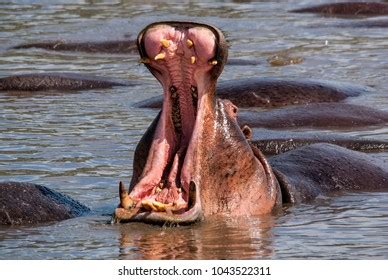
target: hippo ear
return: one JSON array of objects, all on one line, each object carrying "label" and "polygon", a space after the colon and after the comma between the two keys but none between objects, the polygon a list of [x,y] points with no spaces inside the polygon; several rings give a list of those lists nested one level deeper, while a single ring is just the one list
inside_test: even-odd
[{"label": "hippo ear", "polygon": [[247,125],[243,125],[241,128],[242,131],[244,135],[247,140],[251,140],[252,138],[252,129]]}]

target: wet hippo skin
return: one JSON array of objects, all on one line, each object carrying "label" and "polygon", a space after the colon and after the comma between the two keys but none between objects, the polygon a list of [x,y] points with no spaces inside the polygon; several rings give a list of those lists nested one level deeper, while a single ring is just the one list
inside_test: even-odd
[{"label": "wet hippo skin", "polygon": [[101,53],[110,53],[115,54],[124,53],[124,54],[136,52],[136,46],[134,42],[130,40],[121,40],[117,41],[113,41],[91,42],[77,42],[55,41],[42,42],[23,44],[12,47],[12,49],[22,49],[37,48],[56,51],[69,51],[78,52]]},{"label": "wet hippo skin", "polygon": [[83,90],[94,89],[109,88],[117,86],[132,86],[138,84],[137,82],[129,81],[120,81],[98,77],[72,73],[38,73],[34,74],[23,74],[4,77],[0,78],[0,91],[36,91],[59,90]]},{"label": "wet hippo skin", "polygon": [[[353,150],[365,152],[383,152],[388,151],[388,140],[377,140],[375,139],[346,136],[339,134],[330,133],[308,132],[274,131],[276,130],[258,129],[253,128],[249,133],[250,142],[259,149],[266,155],[273,155],[282,153],[304,146],[316,143],[328,143],[338,145]],[[243,128],[244,135],[246,133]]]},{"label": "wet hippo skin", "polygon": [[[286,203],[298,203],[311,200],[317,196],[346,191],[388,191],[388,164],[384,161],[362,153],[349,150],[335,145],[318,143],[273,156],[269,162],[259,149],[248,141],[250,134],[245,127],[241,129],[237,121],[238,109],[231,101],[216,98],[215,85],[227,58],[227,47],[222,32],[213,26],[189,22],[162,22],[150,24],[138,35],[138,48],[142,60],[147,61],[145,65],[163,86],[163,108],[141,139],[135,151],[133,166],[133,174],[128,191],[123,183],[119,182],[119,194],[120,202],[114,213],[113,222],[133,222],[185,224],[195,222],[214,215],[243,216],[268,214]],[[386,112],[377,111],[368,118],[364,113],[375,112],[365,107],[347,104],[335,104],[347,108],[334,116],[345,116],[341,125],[349,126],[349,119],[345,118],[347,113],[352,112],[359,125],[374,123],[377,119],[381,124],[388,120]],[[332,103],[313,104],[313,106],[326,106],[325,114],[334,114],[338,107],[331,107]],[[308,124],[309,113],[314,107],[305,108],[303,123]],[[319,126],[327,125],[326,120],[321,121],[318,116],[314,121]],[[284,114],[276,113],[285,119],[293,114]],[[277,109],[266,113],[280,112],[288,110]],[[256,112],[261,120],[263,112]],[[364,116],[365,121],[356,115]],[[269,116],[264,122],[270,121]]]},{"label": "wet hippo skin", "polygon": [[263,112],[251,111],[240,111],[238,115],[238,121],[241,126],[246,125],[251,127],[274,128],[287,128],[298,127],[321,128],[339,128],[362,127],[374,125],[383,126],[388,125],[388,112],[374,109],[368,107],[343,103],[318,103],[271,110]]},{"label": "wet hippo skin", "polygon": [[282,191],[283,202],[290,203],[297,203],[309,201],[320,195],[326,195],[334,192],[359,191],[388,191],[388,163],[363,153],[349,150],[335,145],[327,144],[313,144],[270,158],[269,161],[280,183]]},{"label": "wet hippo skin", "polygon": [[0,182],[0,224],[5,225],[34,224],[63,220],[76,217],[84,214],[88,212],[89,208],[83,205],[69,197],[52,190],[46,187],[39,185],[27,183],[9,182]]},{"label": "wet hippo skin", "polygon": [[[265,108],[280,107],[298,104],[307,104],[321,102],[337,102],[345,99],[348,97],[352,97],[374,91],[370,87],[340,82],[331,82],[303,79],[296,79],[258,78],[243,79],[220,82],[217,87],[217,96],[223,99],[227,99],[231,101],[237,106],[241,108],[252,107],[261,107]],[[135,107],[146,108],[161,108],[163,100],[162,96],[157,96],[134,104]]]},{"label": "wet hippo skin", "polygon": [[367,16],[388,15],[388,4],[379,2],[344,2],[342,3],[331,3],[325,4],[309,7],[299,9],[291,10],[291,12],[300,13],[318,13],[328,15],[358,16]]}]

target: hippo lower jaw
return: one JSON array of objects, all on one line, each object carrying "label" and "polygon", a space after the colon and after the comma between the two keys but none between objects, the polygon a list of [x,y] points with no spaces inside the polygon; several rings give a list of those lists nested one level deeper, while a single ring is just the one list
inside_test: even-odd
[{"label": "hippo lower jaw", "polygon": [[212,99],[206,95],[214,95],[215,87],[214,79],[222,70],[221,65],[217,66],[218,50],[217,45],[218,31],[206,25],[190,23],[180,23],[168,22],[148,26],[139,34],[138,41],[139,51],[145,64],[162,85],[164,90],[164,99],[162,111],[149,150],[147,160],[138,182],[132,185],[128,193],[121,182],[120,187],[120,206],[115,210],[114,220],[118,222],[138,221],[156,223],[189,223],[194,222],[202,218],[202,211],[197,170],[197,148],[198,140],[202,135],[205,117],[205,112],[210,105]]}]

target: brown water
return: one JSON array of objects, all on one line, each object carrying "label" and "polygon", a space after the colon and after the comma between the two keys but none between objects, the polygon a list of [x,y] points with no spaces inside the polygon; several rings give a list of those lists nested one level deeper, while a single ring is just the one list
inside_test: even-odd
[{"label": "brown water", "polygon": [[[166,228],[139,224],[119,225],[106,224],[117,202],[117,181],[122,180],[128,181],[131,173],[133,152],[137,142],[157,112],[153,110],[131,108],[131,104],[160,93],[159,86],[145,68],[137,64],[138,56],[76,53],[57,53],[41,50],[9,50],[12,45],[47,40],[106,40],[133,37],[148,23],[161,20],[194,20],[215,24],[227,33],[230,44],[230,58],[259,59],[263,63],[255,66],[227,66],[221,78],[227,79],[257,76],[318,79],[344,81],[372,86],[376,89],[374,93],[352,99],[349,102],[386,110],[388,105],[388,28],[370,28],[334,27],[346,22],[371,20],[364,18],[334,18],[305,14],[290,14],[287,10],[316,2],[314,1],[279,1],[269,2],[229,1],[207,2],[187,1],[179,3],[156,1],[55,1],[40,1],[39,5],[31,1],[0,2],[0,76],[20,73],[66,71],[142,81],[144,85],[135,87],[67,93],[40,93],[29,95],[0,94],[0,181],[11,180],[40,183],[71,196],[92,208],[92,215],[56,223],[33,227],[0,227],[0,259],[107,259],[182,258],[187,259],[236,258],[240,259],[263,258],[388,259],[388,195],[384,193],[360,193],[331,198],[321,197],[313,204],[284,208],[282,212],[271,216],[234,219],[215,217],[202,223],[186,227]],[[282,67],[271,67],[265,59],[284,51],[304,59],[304,63]],[[350,135],[366,136],[388,140],[388,127],[370,127],[355,131],[350,129],[341,132]],[[382,158],[388,161],[388,154],[378,154]]]}]

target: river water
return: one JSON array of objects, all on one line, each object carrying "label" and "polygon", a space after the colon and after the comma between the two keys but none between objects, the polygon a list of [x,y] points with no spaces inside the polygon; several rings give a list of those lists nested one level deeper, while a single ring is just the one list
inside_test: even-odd
[{"label": "river water", "polygon": [[[20,1],[0,2],[0,77],[19,73],[42,72],[73,72],[140,81],[141,86],[74,92],[58,92],[29,94],[0,93],[0,181],[12,180],[39,183],[71,196],[93,209],[91,215],[61,222],[30,227],[0,227],[0,259],[277,259],[315,258],[320,259],[388,259],[388,195],[384,193],[360,193],[331,197],[320,197],[315,203],[283,208],[279,213],[266,216],[234,219],[215,217],[197,225],[169,228],[139,224],[109,225],[110,216],[118,202],[117,185],[119,180],[130,181],[133,153],[137,142],[157,112],[153,110],[132,108],[132,103],[160,94],[160,87],[144,67],[138,64],[136,55],[123,55],[53,52],[35,49],[11,50],[14,45],[45,40],[99,41],[132,38],[148,23],[163,20],[192,20],[214,24],[226,32],[230,45],[230,57],[259,60],[261,64],[252,66],[227,66],[221,78],[223,80],[247,77],[309,78],[342,81],[372,86],[376,92],[347,101],[384,110],[388,109],[388,28],[352,28],[352,22],[376,20],[368,18],[339,18],[287,13],[290,9],[316,3],[316,1],[186,1],[175,3],[167,1],[40,1]],[[388,140],[388,127],[370,127],[363,129],[339,131],[344,134]],[[274,68],[265,60],[273,55],[285,53],[304,58],[304,63]],[[388,161],[388,153],[383,153],[376,155]]]}]

